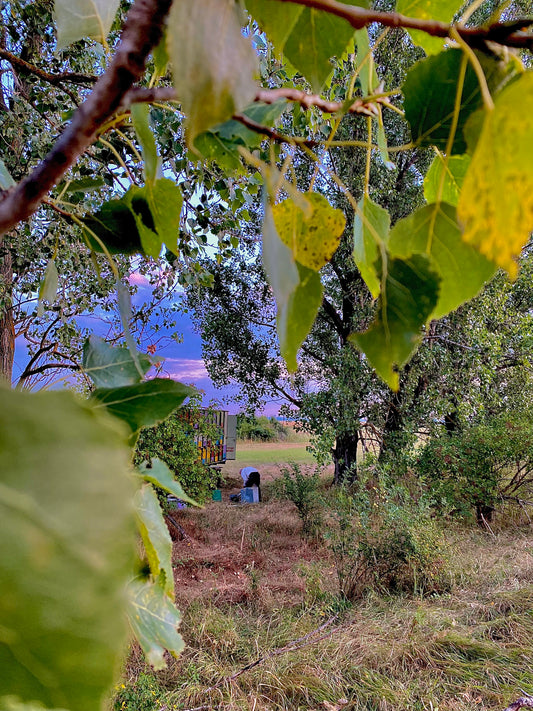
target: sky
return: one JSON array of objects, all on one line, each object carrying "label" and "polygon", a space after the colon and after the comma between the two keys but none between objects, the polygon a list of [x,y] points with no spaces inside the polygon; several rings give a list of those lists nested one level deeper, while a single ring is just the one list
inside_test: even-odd
[{"label": "sky", "polygon": [[[235,398],[239,389],[237,385],[216,388],[208,375],[202,356],[202,343],[200,335],[195,332],[192,321],[187,314],[176,312],[173,316],[177,327],[168,332],[163,329],[152,338],[150,327],[146,331],[145,347],[152,342],[156,344],[156,356],[162,358],[162,369],[159,377],[168,377],[188,385],[194,385],[202,394],[202,406],[212,405],[219,409],[226,410],[233,414],[242,411],[243,407]],[[152,289],[146,277],[133,271],[128,280],[137,287],[137,293],[133,296],[132,303],[134,308],[150,300]],[[79,326],[85,327],[96,335],[104,337],[109,329],[104,320],[93,314],[77,318]],[[16,341],[14,375],[15,379],[28,360],[25,338],[19,337]],[[277,416],[281,404],[278,400],[267,403],[259,414],[270,416]],[[69,380],[69,374],[65,378],[64,373],[59,375],[52,387],[63,387]],[[181,342],[171,338],[173,331],[181,336]]]}]

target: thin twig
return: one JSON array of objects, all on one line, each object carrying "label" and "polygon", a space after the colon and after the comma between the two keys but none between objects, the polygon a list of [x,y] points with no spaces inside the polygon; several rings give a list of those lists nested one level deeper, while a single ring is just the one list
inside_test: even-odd
[{"label": "thin twig", "polygon": [[98,80],[98,76],[79,73],[65,72],[56,74],[50,73],[18,57],[7,50],[0,48],[0,58],[7,61],[20,72],[34,75],[52,85],[57,85],[63,82],[67,82],[84,85],[87,84],[94,84]]},{"label": "thin twig", "polygon": [[507,707],[504,711],[517,711],[522,708],[533,708],[533,696],[528,695],[518,699]]}]

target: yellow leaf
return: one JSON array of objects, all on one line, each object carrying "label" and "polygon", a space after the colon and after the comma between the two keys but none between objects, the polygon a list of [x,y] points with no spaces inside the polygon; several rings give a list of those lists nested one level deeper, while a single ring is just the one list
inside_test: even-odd
[{"label": "yellow leaf", "polygon": [[297,203],[290,198],[278,204],[273,207],[273,214],[276,230],[280,238],[291,250],[296,261],[308,268],[318,272],[331,258],[338,247],[345,225],[345,218],[342,211],[332,207],[324,196],[318,193],[309,192],[302,195],[303,200]]},{"label": "yellow leaf", "polygon": [[533,72],[526,72],[497,96],[494,109],[487,116],[469,169],[466,175],[458,206],[458,217],[465,227],[463,239],[508,272],[512,279],[517,275],[517,260],[533,229]]}]

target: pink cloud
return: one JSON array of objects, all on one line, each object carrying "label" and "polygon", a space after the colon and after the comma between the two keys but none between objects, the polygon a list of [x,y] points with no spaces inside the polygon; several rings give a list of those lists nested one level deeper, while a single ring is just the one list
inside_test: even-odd
[{"label": "pink cloud", "polygon": [[167,358],[163,363],[163,368],[165,372],[169,374],[171,378],[181,380],[192,381],[210,379],[202,359],[181,359]]},{"label": "pink cloud", "polygon": [[147,278],[143,275],[137,272],[133,272],[129,274],[128,279],[129,283],[133,285],[145,287],[150,287],[150,284]]}]

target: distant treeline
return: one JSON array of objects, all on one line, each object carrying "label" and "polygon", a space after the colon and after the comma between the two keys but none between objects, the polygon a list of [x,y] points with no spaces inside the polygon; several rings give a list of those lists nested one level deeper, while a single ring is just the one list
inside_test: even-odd
[{"label": "distant treeline", "polygon": [[258,417],[243,414],[237,415],[237,437],[240,439],[261,442],[265,442],[286,441],[292,432],[288,427],[274,417],[267,417],[263,415]]}]

